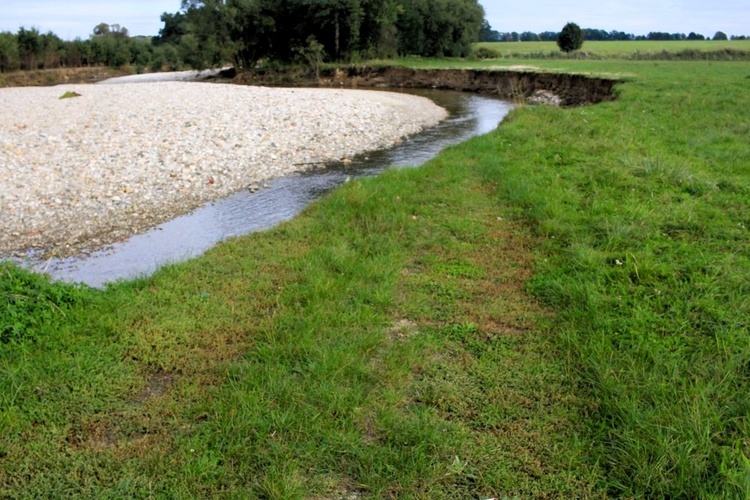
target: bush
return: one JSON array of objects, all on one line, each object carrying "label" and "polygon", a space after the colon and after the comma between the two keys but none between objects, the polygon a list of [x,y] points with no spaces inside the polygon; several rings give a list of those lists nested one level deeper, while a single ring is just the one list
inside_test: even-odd
[{"label": "bush", "polygon": [[562,51],[567,53],[578,50],[583,46],[584,38],[584,34],[580,27],[574,23],[570,22],[565,25],[557,39],[557,44]]},{"label": "bush", "polygon": [[495,59],[501,57],[498,53],[492,50],[485,47],[481,47],[476,49],[473,56],[478,59]]}]

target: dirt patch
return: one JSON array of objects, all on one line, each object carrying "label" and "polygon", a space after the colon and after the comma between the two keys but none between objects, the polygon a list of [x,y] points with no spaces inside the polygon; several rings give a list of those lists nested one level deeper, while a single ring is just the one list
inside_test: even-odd
[{"label": "dirt patch", "polygon": [[167,392],[174,382],[174,376],[170,374],[159,373],[151,377],[146,385],[142,390],[135,398],[135,403],[144,403],[153,398],[162,396]]}]

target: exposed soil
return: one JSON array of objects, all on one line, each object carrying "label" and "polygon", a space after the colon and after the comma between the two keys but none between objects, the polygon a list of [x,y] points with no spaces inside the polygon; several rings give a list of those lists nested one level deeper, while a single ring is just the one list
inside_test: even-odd
[{"label": "exposed soil", "polygon": [[318,78],[297,69],[283,70],[257,70],[241,72],[234,78],[234,82],[240,84],[302,86],[349,87],[428,88],[477,92],[494,95],[508,99],[527,99],[539,91],[551,92],[559,97],[563,106],[574,106],[615,100],[614,86],[621,82],[617,80],[583,75],[548,73],[524,70],[463,70],[459,69],[443,70],[430,70],[395,67],[380,67],[358,66],[322,70]]},{"label": "exposed soil", "polygon": [[113,77],[128,75],[133,72],[126,69],[113,69],[105,67],[86,67],[82,68],[63,68],[43,70],[23,71],[18,71],[0,74],[0,87],[18,87],[41,86],[51,86],[63,84],[93,83]]},{"label": "exposed soil", "polygon": [[[539,91],[549,92],[559,97],[563,106],[574,106],[609,101],[615,98],[614,87],[620,80],[573,74],[546,73],[523,67],[491,70],[436,69],[432,70],[395,67],[352,66],[345,68],[330,68],[322,70],[317,77],[306,69],[298,67],[280,70],[260,69],[236,73],[234,69],[223,70],[215,76],[216,81],[240,84],[309,87],[431,88],[438,89],[477,92],[515,100],[526,100]],[[79,83],[93,83],[112,77],[130,75],[132,71],[98,67],[88,68],[65,68],[50,70],[24,71],[0,74],[0,87],[39,86]]]}]

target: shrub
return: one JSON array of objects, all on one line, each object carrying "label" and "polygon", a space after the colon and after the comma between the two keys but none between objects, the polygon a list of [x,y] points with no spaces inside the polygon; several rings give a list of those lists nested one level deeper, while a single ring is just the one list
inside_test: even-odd
[{"label": "shrub", "polygon": [[478,59],[495,59],[501,57],[498,53],[492,50],[485,47],[481,47],[476,49],[473,56]]},{"label": "shrub", "polygon": [[557,40],[557,44],[563,52],[570,52],[578,50],[583,46],[584,38],[584,34],[580,27],[576,23],[569,22],[564,27],[558,36]]}]

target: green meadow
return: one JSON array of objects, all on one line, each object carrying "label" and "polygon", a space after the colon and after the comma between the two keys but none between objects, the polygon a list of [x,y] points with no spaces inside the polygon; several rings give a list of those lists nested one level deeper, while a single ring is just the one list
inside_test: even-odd
[{"label": "green meadow", "polygon": [[716,57],[715,53],[727,53],[726,59],[734,53],[735,58],[750,59],[750,40],[733,40],[717,41],[709,40],[645,41],[585,41],[580,51],[567,54],[561,53],[555,42],[498,42],[477,44],[477,48],[483,48],[501,58],[525,58],[529,57],[546,58],[593,58],[620,59],[677,58],[681,53],[685,59],[696,59]]},{"label": "green meadow", "polygon": [[[619,75],[616,101],[568,109],[519,105],[495,131],[449,149],[422,168],[391,170],[377,178],[351,181],[277,228],[224,242],[201,257],[164,268],[151,277],[115,284],[103,291],[54,283],[4,264],[0,272],[0,497],[176,498],[195,497],[260,498],[750,498],[750,61],[522,60],[540,70]],[[449,63],[457,66],[513,66],[518,60]],[[411,66],[445,66],[446,61],[410,60]]]}]

